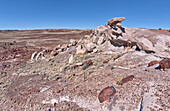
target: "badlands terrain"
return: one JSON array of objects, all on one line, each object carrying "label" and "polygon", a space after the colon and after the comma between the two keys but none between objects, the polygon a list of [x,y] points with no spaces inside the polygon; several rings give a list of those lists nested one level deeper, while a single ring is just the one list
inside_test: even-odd
[{"label": "badlands terrain", "polygon": [[52,29],[30,30],[1,30],[0,33],[0,110],[3,111],[169,111],[170,109],[170,38],[170,30],[135,28],[128,28],[121,25],[126,21],[124,17],[109,19],[108,24],[99,26],[95,29],[90,30],[70,29]]}]

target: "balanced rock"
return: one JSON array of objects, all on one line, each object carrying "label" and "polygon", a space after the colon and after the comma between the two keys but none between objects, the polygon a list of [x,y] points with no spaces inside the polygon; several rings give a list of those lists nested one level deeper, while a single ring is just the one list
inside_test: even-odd
[{"label": "balanced rock", "polygon": [[120,23],[124,20],[126,19],[123,17],[118,17],[116,18],[115,18],[108,20],[108,25],[113,26],[118,23]]}]

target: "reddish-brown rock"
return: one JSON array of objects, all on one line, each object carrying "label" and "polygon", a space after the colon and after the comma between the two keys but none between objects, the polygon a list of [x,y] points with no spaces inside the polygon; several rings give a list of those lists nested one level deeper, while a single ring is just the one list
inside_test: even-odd
[{"label": "reddish-brown rock", "polygon": [[92,60],[88,60],[87,62],[86,60],[86,66],[89,66],[93,64]]},{"label": "reddish-brown rock", "polygon": [[148,67],[152,66],[156,64],[160,64],[159,63],[158,61],[150,61],[152,62],[148,63]]},{"label": "reddish-brown rock", "polygon": [[120,81],[117,81],[118,86],[119,85],[122,85],[127,82],[130,81],[132,81],[134,77],[134,75],[129,75],[131,76],[128,76],[124,78]]},{"label": "reddish-brown rock", "polygon": [[170,58],[167,58],[160,61],[160,68],[164,70],[170,68]]},{"label": "reddish-brown rock", "polygon": [[114,87],[113,86],[109,86],[105,88],[99,93],[99,94],[98,98],[100,102],[101,103],[107,100],[108,100],[115,95],[116,91]]}]

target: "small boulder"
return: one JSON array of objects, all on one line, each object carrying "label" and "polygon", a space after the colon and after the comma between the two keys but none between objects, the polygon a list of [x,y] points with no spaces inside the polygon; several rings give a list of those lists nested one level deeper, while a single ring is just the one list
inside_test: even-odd
[{"label": "small boulder", "polygon": [[99,45],[103,44],[105,40],[104,41],[104,37],[100,37],[97,43]]},{"label": "small boulder", "polygon": [[105,88],[99,93],[99,94],[98,98],[100,102],[101,103],[107,100],[110,100],[112,96],[113,97],[115,95],[116,91],[114,87],[113,86],[109,86]]},{"label": "small boulder", "polygon": [[79,45],[76,49],[76,55],[81,54],[85,54],[89,52],[81,45]]},{"label": "small boulder", "polygon": [[152,42],[147,39],[143,37],[138,40],[139,42],[137,44],[138,47],[146,52],[155,52],[155,48],[152,43]]},{"label": "small boulder", "polygon": [[92,43],[97,43],[99,39],[99,37],[97,36],[93,36],[92,41],[94,42]]},{"label": "small boulder", "polygon": [[35,60],[37,61],[40,57],[44,57],[44,53],[43,52],[39,52],[36,56]]},{"label": "small boulder", "polygon": [[73,39],[70,39],[70,43],[73,47],[74,46],[77,44],[77,41]]},{"label": "small boulder", "polygon": [[62,51],[66,50],[68,46],[67,44],[63,44],[61,47]]},{"label": "small boulder", "polygon": [[37,52],[34,52],[31,57],[31,61],[33,61],[35,58],[37,54]]},{"label": "small boulder", "polygon": [[53,48],[53,50],[57,50],[61,48],[61,45],[60,44],[58,45],[57,46]]},{"label": "small boulder", "polygon": [[152,66],[156,64],[160,64],[159,63],[158,61],[150,61],[152,62],[148,63],[148,67]]},{"label": "small boulder", "polygon": [[106,33],[108,29],[108,27],[102,25],[98,27],[95,29],[95,35],[101,36],[102,35]]},{"label": "small boulder", "polygon": [[93,42],[87,42],[89,43],[85,43],[85,49],[86,47],[87,51],[92,52],[95,47],[96,47],[95,44],[91,43]]},{"label": "small boulder", "polygon": [[170,58],[167,58],[160,61],[160,68],[164,70],[167,69],[169,69],[170,67]]},{"label": "small boulder", "polygon": [[97,53],[98,51],[98,49],[93,49],[93,53]]},{"label": "small boulder", "polygon": [[134,77],[134,75],[129,75],[131,76],[126,77],[119,81],[117,81],[118,86],[119,85],[122,85],[127,82],[130,81],[132,81]]},{"label": "small boulder", "polygon": [[93,64],[92,60],[88,59],[90,60],[86,61],[86,66],[91,66]]},{"label": "small boulder", "polygon": [[58,51],[54,50],[52,52],[51,50],[50,57],[53,57],[57,55],[58,53]]}]

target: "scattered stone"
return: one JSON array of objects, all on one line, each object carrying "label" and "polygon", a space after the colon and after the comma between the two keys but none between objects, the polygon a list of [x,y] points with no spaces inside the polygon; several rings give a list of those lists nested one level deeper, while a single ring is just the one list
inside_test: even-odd
[{"label": "scattered stone", "polygon": [[97,43],[99,45],[103,44],[105,40],[104,41],[104,37],[100,37]]},{"label": "scattered stone", "polygon": [[74,56],[72,54],[71,57],[69,59],[69,64],[73,63],[74,61]]},{"label": "scattered stone", "polygon": [[84,64],[82,63],[76,63],[77,66],[82,66]]},{"label": "scattered stone", "polygon": [[53,57],[57,55],[58,53],[58,51],[54,50],[50,53],[50,57]]},{"label": "scattered stone", "polygon": [[158,61],[150,61],[152,62],[148,63],[148,67],[152,66],[156,64],[160,64],[159,63]]},{"label": "scattered stone", "polygon": [[92,41],[94,42],[92,43],[97,43],[99,39],[99,37],[97,36],[93,36]]},{"label": "scattered stone", "polygon": [[105,35],[106,31],[107,33],[108,28],[105,26],[102,25],[98,27],[95,29],[95,35],[96,35],[100,36]]},{"label": "scattered stone", "polygon": [[62,51],[66,50],[68,46],[67,44],[63,44],[61,47]]},{"label": "scattered stone", "polygon": [[31,61],[33,61],[35,58],[37,54],[37,52],[34,52],[31,57]]},{"label": "scattered stone", "polygon": [[54,50],[59,50],[61,47],[60,43],[58,46],[57,44],[57,46],[52,49]]},{"label": "scattered stone", "polygon": [[49,89],[51,86],[47,86],[43,88],[40,90],[41,93]]},{"label": "scattered stone", "polygon": [[35,60],[37,61],[41,56],[44,57],[44,53],[43,52],[39,52],[36,57]]},{"label": "scattered stone", "polygon": [[93,65],[93,64],[92,60],[88,60],[87,62],[86,60],[86,66],[89,66]]},{"label": "scattered stone", "polygon": [[86,54],[88,52],[87,49],[86,49],[81,45],[79,45],[76,49],[76,55],[82,54]]},{"label": "scattered stone", "polygon": [[122,85],[127,82],[130,81],[132,81],[134,77],[134,75],[130,75],[130,76],[124,78],[120,81],[117,81],[118,86],[119,85]]},{"label": "scattered stone", "polygon": [[99,94],[98,98],[100,102],[101,103],[105,101],[109,100],[115,95],[116,91],[114,87],[113,86],[109,86],[105,88],[99,93]]},{"label": "scattered stone", "polygon": [[98,49],[93,49],[93,53],[97,53],[98,51]]},{"label": "scattered stone", "polygon": [[77,44],[77,41],[73,39],[70,39],[70,43],[73,47],[74,46]]},{"label": "scattered stone", "polygon": [[86,44],[85,45],[85,49],[86,47],[87,51],[92,52],[93,50],[96,46],[91,42],[90,42]]},{"label": "scattered stone", "polygon": [[170,67],[170,58],[167,58],[160,61],[160,68],[164,70],[167,69],[169,69]]}]

